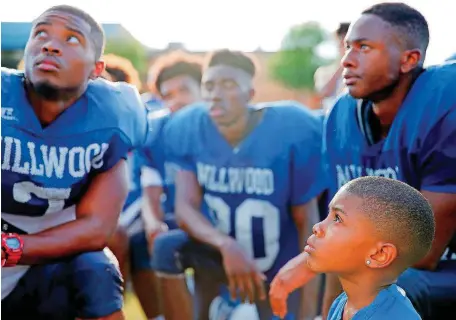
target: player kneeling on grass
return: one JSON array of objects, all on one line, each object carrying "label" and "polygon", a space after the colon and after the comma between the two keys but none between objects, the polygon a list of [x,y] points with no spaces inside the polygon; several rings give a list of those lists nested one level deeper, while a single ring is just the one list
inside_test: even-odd
[{"label": "player kneeling on grass", "polygon": [[[270,301],[275,314],[282,317],[286,314],[286,299],[289,294],[314,273],[333,273],[338,275],[344,291],[333,303],[328,315],[328,320],[355,319],[421,319],[403,290],[395,284],[400,274],[425,256],[431,247],[435,230],[433,212],[430,205],[420,192],[404,183],[390,179],[378,177],[364,177],[353,180],[340,189],[329,205],[329,213],[327,218],[313,227],[313,235],[309,237],[305,251],[285,265],[279,272],[271,284]],[[293,272],[298,264],[305,268],[301,273]]]},{"label": "player kneeling on grass", "polygon": [[104,36],[101,26],[85,12],[70,6],[62,5],[49,8],[33,22],[31,34],[24,52],[25,72],[1,69],[2,128],[1,132],[2,192],[2,319],[90,319],[119,320],[124,319],[122,311],[122,281],[116,263],[105,247],[115,228],[128,191],[126,155],[128,151],[143,144],[148,130],[145,110],[136,89],[126,84],[115,84],[98,78],[105,66],[100,57],[103,52]]}]

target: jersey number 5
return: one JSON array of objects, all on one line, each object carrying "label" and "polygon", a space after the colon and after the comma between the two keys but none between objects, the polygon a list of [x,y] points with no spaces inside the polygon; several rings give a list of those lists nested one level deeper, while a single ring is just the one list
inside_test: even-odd
[{"label": "jersey number 5", "polygon": [[32,200],[32,193],[36,197],[40,199],[47,200],[48,204],[48,207],[44,214],[52,213],[63,210],[65,204],[65,200],[69,198],[71,192],[71,188],[46,188],[38,186],[33,183],[29,181],[25,181],[21,182],[18,182],[13,185],[13,196],[14,200],[20,203],[26,203]]},{"label": "jersey number 5", "polygon": [[222,233],[234,235],[237,241],[255,261],[258,268],[263,272],[269,270],[276,260],[280,247],[280,211],[268,201],[253,199],[247,199],[240,204],[234,211],[234,217],[231,218],[232,211],[228,204],[222,198],[206,194],[204,198],[208,206],[214,215],[216,226]]}]

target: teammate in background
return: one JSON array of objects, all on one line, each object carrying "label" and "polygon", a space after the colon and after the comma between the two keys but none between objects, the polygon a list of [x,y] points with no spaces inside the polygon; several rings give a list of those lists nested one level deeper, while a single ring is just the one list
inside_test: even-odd
[{"label": "teammate in background", "polygon": [[104,35],[100,25],[88,14],[72,6],[60,5],[47,10],[34,20],[31,33],[24,52],[25,73],[2,69],[2,137],[1,141],[2,189],[2,319],[123,319],[122,306],[122,281],[118,268],[109,251],[103,250],[116,227],[119,215],[128,192],[126,153],[144,142],[147,130],[145,112],[136,89],[124,84],[115,85],[104,80],[95,80],[105,67],[100,59],[104,45]]},{"label": "teammate in background", "polygon": [[[409,267],[423,258],[430,250],[434,236],[435,226],[432,208],[420,192],[405,183],[381,177],[362,177],[348,182],[336,193],[329,206],[329,213],[326,219],[313,227],[313,234],[307,241],[305,252],[301,254],[307,261],[307,265],[312,272],[319,273],[324,272],[337,275],[342,284],[344,291],[332,305],[328,316],[329,320],[352,319],[421,319],[403,290],[395,284],[399,275]],[[285,315],[287,305],[275,306],[276,299],[273,293],[270,299],[275,308],[279,307]],[[281,293],[273,288],[281,283],[275,280],[271,292]],[[278,303],[282,302],[279,295]]]},{"label": "teammate in background", "polygon": [[[300,240],[304,240],[311,233],[310,226],[319,219],[316,198],[325,186],[321,165],[321,121],[305,108],[293,102],[280,102],[253,106],[249,103],[254,94],[252,83],[256,68],[251,59],[241,53],[222,50],[209,55],[203,74],[202,95],[206,103],[189,107],[176,114],[168,124],[165,133],[170,160],[181,169],[176,173],[176,203],[175,211],[180,227],[189,234],[179,229],[156,237],[154,255],[160,258],[157,270],[167,276],[161,279],[166,283],[164,295],[178,294],[171,275],[181,275],[185,267],[191,267],[202,277],[207,276],[204,288],[216,295],[223,283],[228,284],[233,298],[240,297],[242,301],[256,302],[260,319],[270,319],[272,314],[265,295],[265,287],[281,266],[300,250]],[[299,293],[289,298],[290,308],[296,317],[299,306]],[[200,304],[198,308],[200,319],[208,319],[208,305]],[[176,250],[180,251],[180,265],[176,264],[174,256]],[[191,319],[191,315],[182,314],[171,319]],[[214,227],[207,217],[216,223]]]},{"label": "teammate in background", "polygon": [[[347,52],[343,60],[345,82],[350,94],[340,98],[326,119],[324,138],[324,147],[327,157],[331,197],[346,183],[355,178],[370,175],[384,176],[400,180],[421,191],[433,208],[436,225],[435,239],[428,255],[403,273],[398,280],[398,285],[403,288],[423,319],[446,319],[449,314],[456,314],[456,257],[455,253],[456,189],[456,125],[456,64],[450,62],[424,70],[423,64],[429,39],[428,24],[420,12],[402,3],[382,3],[365,10],[351,28],[346,38]],[[304,259],[298,255],[276,276],[283,284],[275,288],[285,297],[293,287],[303,285],[311,276]],[[340,284],[328,275],[324,307],[327,312],[332,302],[340,292]]]},{"label": "teammate in background", "polygon": [[[138,150],[129,152],[127,161],[129,169],[130,175],[129,193],[119,220],[119,224],[114,235],[110,240],[108,245],[116,257],[119,262],[121,272],[125,282],[131,277],[133,288],[147,319],[158,319],[161,314],[159,296],[155,289],[156,285],[155,274],[152,269],[150,261],[148,243],[141,212],[143,198],[141,184],[141,169],[142,161]],[[102,56],[106,66],[105,68],[114,82],[122,81],[136,86],[138,90],[142,87],[139,78],[138,73],[130,61],[122,57],[111,54]]]},{"label": "teammate in background", "polygon": [[[196,56],[179,51],[170,53],[157,59],[153,65],[150,72],[157,76],[151,80],[153,93],[158,95],[163,102],[165,108],[157,111],[150,111],[149,117],[154,126],[154,136],[142,150],[141,155],[142,160],[141,183],[143,188],[144,202],[142,214],[150,250],[152,250],[154,238],[160,233],[177,227],[174,216],[174,182],[175,166],[167,162],[164,130],[173,113],[190,104],[200,100],[200,87],[202,72],[202,63]],[[176,280],[174,284],[177,289],[175,294],[171,297],[161,293],[165,319],[175,319],[173,316],[174,312],[182,312],[191,313],[190,308],[191,297],[184,277]],[[151,294],[146,290],[144,294]]]},{"label": "teammate in background", "polygon": [[125,82],[130,84],[136,87],[140,91],[142,86],[138,71],[136,69],[131,62],[131,61],[123,57],[113,54],[105,54],[102,58],[105,63],[105,69],[109,74],[111,76],[111,80],[115,82]]},{"label": "teammate in background", "polygon": [[350,25],[347,21],[339,24],[339,26],[335,34],[336,41],[338,45],[339,56],[333,64],[321,67],[316,71],[314,76],[315,84],[315,88],[319,95],[322,101],[322,108],[326,113],[332,107],[337,97],[342,91],[344,87],[342,75],[342,67],[340,61],[345,53],[345,45],[344,40]]}]

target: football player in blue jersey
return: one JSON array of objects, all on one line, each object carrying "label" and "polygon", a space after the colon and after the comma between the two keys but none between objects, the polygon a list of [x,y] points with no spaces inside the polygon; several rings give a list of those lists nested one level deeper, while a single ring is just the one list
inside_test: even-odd
[{"label": "football player in blue jersey", "polygon": [[[398,278],[398,285],[403,288],[423,319],[441,319],[456,314],[456,262],[455,258],[456,170],[456,64],[450,62],[437,66],[424,69],[423,64],[429,39],[428,23],[420,12],[402,3],[382,3],[365,10],[360,17],[351,27],[346,38],[347,51],[342,61],[344,69],[343,74],[350,94],[340,98],[326,119],[324,138],[324,146],[327,156],[330,192],[331,197],[347,182],[360,176],[377,175],[400,180],[421,191],[433,208],[436,224],[435,240],[428,255]],[[303,284],[311,277],[306,267],[306,255],[302,254],[290,262],[277,277],[274,296],[286,297],[285,293]],[[328,277],[325,299],[326,312],[332,301],[340,292],[340,284]]]},{"label": "football player in blue jersey", "polygon": [[100,26],[91,16],[79,9],[61,4],[48,9],[35,20],[24,54],[25,72],[1,69],[2,105],[1,160],[2,166],[2,319],[124,319],[122,311],[122,280],[114,256],[104,249],[114,230],[128,192],[128,171],[125,159],[129,150],[143,144],[148,130],[144,107],[136,89],[126,84],[114,84],[97,78],[105,67],[100,59],[104,45],[104,35]]},{"label": "football player in blue jersey", "polygon": [[[130,279],[135,293],[148,320],[149,319],[160,319],[161,312],[156,287],[155,275],[151,267],[147,237],[144,228],[144,223],[141,213],[142,204],[141,171],[142,160],[139,150],[129,152],[127,160],[130,176],[129,193],[120,216],[119,224],[115,232],[109,241],[108,246],[116,257],[119,263],[120,270],[124,280]],[[114,82],[121,81],[134,85],[139,90],[141,86],[138,73],[132,64],[128,59],[112,54],[102,56],[106,66],[105,68]]]},{"label": "football player in blue jersey", "polygon": [[[166,160],[164,129],[173,113],[190,104],[200,100],[200,85],[202,73],[202,65],[200,59],[193,55],[178,51],[159,57],[150,68],[155,76],[152,80],[154,91],[163,101],[164,109],[150,112],[148,116],[154,127],[153,136],[145,147],[141,149],[142,166],[141,173],[141,183],[143,188],[144,202],[142,213],[149,248],[153,247],[154,238],[160,233],[177,227],[174,217],[174,188],[173,165]],[[173,296],[162,295],[161,299],[163,303],[164,314],[166,319],[173,319],[173,315],[176,310],[185,314],[191,314],[190,297],[185,278],[180,278],[175,280],[175,285],[183,290],[176,290]],[[145,293],[150,294],[152,289],[144,287]],[[143,255],[148,257],[147,246]],[[155,258],[160,259],[160,255]]]},{"label": "football player in blue jersey", "polygon": [[[179,167],[175,179],[176,187],[175,214],[181,228],[187,232],[175,230],[156,238],[154,254],[160,257],[158,271],[169,276],[182,274],[184,267],[192,267],[200,277],[206,277],[205,290],[211,290],[217,294],[222,283],[228,284],[232,297],[256,303],[260,319],[270,319],[272,315],[269,305],[265,298],[265,287],[282,265],[300,250],[299,240],[311,233],[309,226],[319,218],[316,199],[325,187],[321,163],[321,121],[304,107],[294,102],[281,102],[252,106],[250,101],[254,94],[252,83],[255,72],[255,66],[251,59],[241,53],[221,49],[208,56],[202,82],[202,95],[205,102],[186,108],[173,116],[165,130],[170,161]],[[299,293],[290,298],[290,308],[295,317],[299,306]],[[200,302],[198,309],[200,319],[207,319],[209,305]],[[171,278],[166,278],[168,285],[163,287],[170,296],[174,289]],[[175,263],[175,243],[179,243],[178,252],[181,258]]]}]

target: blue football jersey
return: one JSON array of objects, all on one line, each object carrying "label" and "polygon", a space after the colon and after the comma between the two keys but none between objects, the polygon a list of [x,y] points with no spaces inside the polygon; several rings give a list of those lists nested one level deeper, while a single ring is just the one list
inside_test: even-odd
[{"label": "blue football jersey", "polygon": [[201,104],[182,110],[172,117],[165,129],[169,159],[181,168],[192,172],[196,175],[203,192],[204,200],[202,211],[206,210],[219,230],[235,238],[250,256],[254,258],[260,270],[265,272],[269,281],[285,263],[300,252],[297,229],[291,216],[291,207],[304,204],[322,192],[326,182],[323,177],[321,161],[321,121],[304,107],[294,102],[277,102],[251,107],[257,109],[264,109],[261,121],[239,145],[233,148],[223,137],[209,117],[207,107]]},{"label": "blue football jersey", "polygon": [[[148,130],[145,111],[137,91],[132,87],[123,83],[114,84],[103,80],[90,81],[85,93],[56,119],[46,127],[42,126],[27,98],[23,83],[25,77],[20,72],[1,68],[1,98],[2,120],[1,143],[1,160],[2,232],[35,233],[74,220],[76,204],[84,195],[96,174],[106,172],[127,155],[128,151],[144,143]],[[2,298],[6,297],[14,288],[17,282],[27,271],[30,266],[20,265],[2,270]]]},{"label": "blue football jersey", "polygon": [[419,190],[446,193],[456,193],[456,61],[439,66],[431,67],[422,73],[415,82],[398,112],[385,139],[375,139],[375,120],[370,103],[358,101],[347,94],[340,98],[326,119],[324,130],[324,151],[326,155],[327,171],[330,177],[330,199],[334,196],[338,189],[350,180],[363,176],[375,175],[400,180]]},{"label": "blue football jersey", "polygon": [[148,127],[144,108],[137,90],[124,83],[114,84],[101,79],[90,82],[84,95],[46,127],[42,126],[27,99],[23,83],[23,74],[10,70],[2,69],[1,77],[2,130],[1,134],[2,188],[2,220],[10,224],[7,231],[28,232],[34,233],[69,220],[74,219],[74,210],[68,210],[78,202],[84,194],[94,176],[110,169],[133,148],[144,143]]},{"label": "blue football jersey", "polygon": [[[142,181],[143,186],[161,185],[163,189],[162,207],[166,216],[171,216],[174,212],[174,177],[177,169],[176,165],[171,162],[167,161],[166,152],[166,138],[164,135],[165,128],[172,114],[168,108],[163,108],[163,109],[150,112],[148,115],[149,122],[153,124],[154,132],[153,137],[149,137],[148,141],[145,147],[141,149],[143,168],[143,174]],[[148,177],[147,170],[152,170],[156,173],[151,173],[149,179]],[[159,179],[156,178],[155,174],[159,174]]]}]

